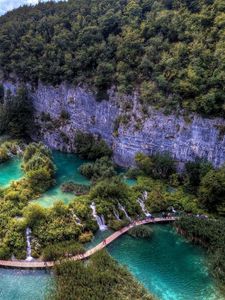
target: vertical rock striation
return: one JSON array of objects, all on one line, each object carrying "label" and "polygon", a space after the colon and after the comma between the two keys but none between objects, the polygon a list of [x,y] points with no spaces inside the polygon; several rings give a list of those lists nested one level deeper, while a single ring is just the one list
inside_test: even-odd
[{"label": "vertical rock striation", "polygon": [[[194,115],[189,116],[188,120],[181,116],[169,115],[165,115],[161,112],[150,108],[148,116],[144,115],[138,102],[138,95],[126,96],[120,97],[113,88],[109,92],[109,101],[96,102],[93,92],[83,86],[74,87],[67,84],[54,87],[41,84],[34,90],[28,85],[35,112],[35,127],[30,134],[34,140],[41,140],[51,148],[69,152],[74,151],[74,138],[77,130],[98,134],[113,148],[115,161],[119,164],[125,166],[133,165],[135,153],[139,152],[150,153],[169,151],[174,158],[181,162],[192,160],[196,157],[202,157],[212,162],[215,166],[219,166],[225,162],[225,140],[224,136],[225,128],[225,121],[220,118],[209,119]],[[16,85],[9,82],[4,82],[4,88],[16,92]]]}]

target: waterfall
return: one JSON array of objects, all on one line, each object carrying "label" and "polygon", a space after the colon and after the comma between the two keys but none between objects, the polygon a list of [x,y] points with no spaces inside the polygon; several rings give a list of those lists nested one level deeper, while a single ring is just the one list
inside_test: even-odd
[{"label": "waterfall", "polygon": [[116,219],[117,220],[121,220],[119,216],[119,213],[115,210],[113,210],[114,215]]},{"label": "waterfall", "polygon": [[83,226],[81,220],[80,219],[75,213],[73,209],[71,209],[72,215],[75,220],[76,224]]},{"label": "waterfall", "polygon": [[145,206],[145,205],[144,201],[140,198],[138,198],[137,201],[139,204],[141,208],[143,213],[144,213],[146,217],[150,217],[151,215],[147,210]]},{"label": "waterfall", "polygon": [[137,199],[137,201],[139,204],[142,210],[142,211],[146,217],[151,217],[151,215],[147,210],[145,206],[145,203],[143,203],[147,200],[147,196],[148,196],[147,192],[145,191],[142,196],[142,197]]},{"label": "waterfall", "polygon": [[26,238],[27,250],[26,261],[32,261],[33,259],[33,257],[31,255],[31,230],[28,226],[26,229]]},{"label": "waterfall", "polygon": [[92,204],[90,206],[92,210],[92,214],[94,218],[95,218],[97,223],[100,230],[103,231],[107,229],[107,227],[105,223],[105,220],[103,215],[98,216],[96,211],[96,207],[94,202],[92,202]]},{"label": "waterfall", "polygon": [[120,210],[123,211],[126,217],[130,222],[131,220],[131,219],[123,206],[119,203],[118,205]]}]

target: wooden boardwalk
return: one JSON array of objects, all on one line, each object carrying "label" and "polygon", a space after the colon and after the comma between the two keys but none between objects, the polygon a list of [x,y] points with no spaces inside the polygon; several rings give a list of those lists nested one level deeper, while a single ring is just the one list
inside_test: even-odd
[{"label": "wooden boardwalk", "polygon": [[[126,232],[130,229],[136,226],[151,223],[164,223],[171,222],[175,221],[176,217],[171,217],[167,218],[158,218],[150,219],[150,218],[138,221],[135,221],[129,225],[115,232],[97,245],[91,249],[86,251],[83,255],[77,255],[73,257],[69,259],[76,260],[81,260],[89,258],[92,255],[98,251],[104,248]],[[39,269],[50,268],[54,266],[54,262],[52,261],[45,262],[43,261],[32,261],[8,260],[0,260],[0,267],[12,268],[31,269]]]}]

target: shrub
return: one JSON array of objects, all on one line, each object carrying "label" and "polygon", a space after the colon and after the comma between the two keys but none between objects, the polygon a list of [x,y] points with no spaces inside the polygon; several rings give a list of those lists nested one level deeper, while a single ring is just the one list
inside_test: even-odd
[{"label": "shrub", "polygon": [[85,250],[82,245],[76,242],[66,241],[58,243],[57,243],[50,245],[49,245],[43,250],[42,255],[44,260],[47,261],[54,261],[58,260],[62,258],[74,256],[78,254],[81,254],[85,252]]},{"label": "shrub", "polygon": [[45,209],[39,205],[35,204],[31,204],[25,208],[23,212],[23,215],[26,219],[27,225],[32,228],[33,227],[38,223],[42,221],[40,220],[44,220],[47,218],[47,214]]},{"label": "shrub", "polygon": [[77,195],[84,195],[88,193],[90,189],[90,187],[86,185],[81,184],[77,184],[71,181],[70,182],[66,182],[62,184],[60,188],[61,188],[62,192],[71,193],[73,193]]},{"label": "shrub", "polygon": [[0,109],[0,132],[6,132],[11,135],[17,137],[26,137],[31,127],[33,114],[32,103],[28,96],[27,90],[23,87],[18,89],[17,94],[15,96],[8,93],[3,104],[1,104]]},{"label": "shrub", "polygon": [[117,220],[113,219],[115,220],[110,220],[110,222],[108,224],[110,228],[116,231],[117,231],[126,226],[130,223],[129,220],[125,219],[126,220]]},{"label": "shrub", "polygon": [[217,212],[221,210],[222,211],[224,211],[225,207],[225,166],[224,166],[217,170],[212,170],[210,171],[202,178],[199,190],[199,196],[202,203],[209,211]]},{"label": "shrub", "polygon": [[9,247],[3,244],[4,245],[0,245],[0,259],[1,259],[5,260],[10,258],[11,256],[11,251]]},{"label": "shrub", "polygon": [[87,133],[77,132],[77,133],[75,137],[75,145],[77,154],[82,158],[86,159],[95,160],[104,156],[111,157],[112,153],[112,151],[106,143],[106,142],[99,137],[96,137],[92,135]]},{"label": "shrub", "polygon": [[107,299],[111,300],[116,299],[120,299],[153,300],[154,298],[149,294],[146,291],[133,277],[124,267],[122,267],[116,262],[104,251],[100,251],[91,257],[88,264],[67,260],[55,265],[54,269],[55,279],[55,289],[51,295],[49,295],[49,299],[59,300],[64,299]]},{"label": "shrub", "polygon": [[95,162],[91,163],[86,163],[82,165],[81,166],[79,169],[81,173],[81,174],[94,181],[98,180],[102,178],[109,178],[115,176],[116,174],[115,168],[113,162],[107,157],[103,157],[101,158],[96,160]]},{"label": "shrub", "polygon": [[139,226],[138,226],[131,228],[128,232],[129,235],[135,238],[147,238],[151,237],[153,232],[151,228],[148,226],[141,225]]},{"label": "shrub", "polygon": [[175,162],[172,158],[169,153],[160,153],[149,156],[146,155],[142,153],[137,153],[135,157],[135,159],[136,163],[139,168],[139,169],[143,171],[145,175],[149,175],[155,178],[168,179],[170,175],[171,175],[176,172]]},{"label": "shrub", "polygon": [[89,232],[85,232],[80,235],[79,238],[79,242],[82,243],[86,243],[91,241],[93,237],[93,234],[90,230]]}]

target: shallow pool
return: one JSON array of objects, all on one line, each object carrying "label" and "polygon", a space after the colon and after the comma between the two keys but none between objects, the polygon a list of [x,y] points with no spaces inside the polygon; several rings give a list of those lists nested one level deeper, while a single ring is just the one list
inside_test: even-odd
[{"label": "shallow pool", "polygon": [[51,288],[53,284],[52,280],[52,276],[44,271],[28,271],[12,269],[0,269],[0,299],[3,300],[44,300],[46,295]]},{"label": "shallow pool", "polygon": [[13,158],[8,161],[0,164],[0,187],[6,187],[10,185],[11,181],[20,179],[23,175],[23,173],[21,169],[21,159],[17,158]]},{"label": "shallow pool", "polygon": [[53,159],[57,169],[56,174],[56,185],[41,196],[39,199],[35,200],[36,203],[40,204],[45,207],[51,207],[54,202],[58,200],[62,200],[66,205],[67,204],[76,197],[71,193],[65,193],[61,191],[60,186],[63,182],[72,181],[79,184],[89,185],[90,181],[79,172],[79,168],[82,164],[86,162],[86,161],[79,158],[76,154],[72,154],[64,153],[57,151],[53,151]]}]

